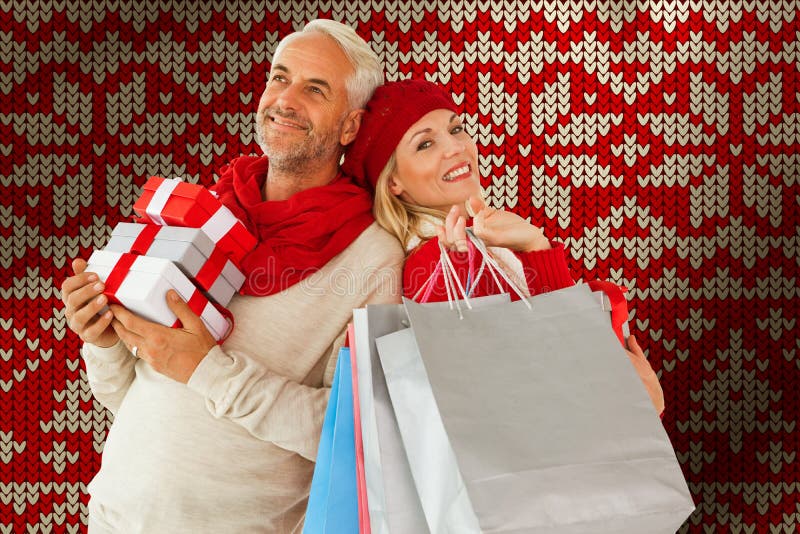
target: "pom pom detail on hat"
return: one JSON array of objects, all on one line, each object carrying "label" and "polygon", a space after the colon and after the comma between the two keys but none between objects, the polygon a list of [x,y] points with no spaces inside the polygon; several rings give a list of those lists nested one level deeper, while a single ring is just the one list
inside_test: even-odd
[{"label": "pom pom detail on hat", "polygon": [[341,171],[353,178],[356,183],[365,186],[369,185],[373,191],[378,178],[403,136],[414,123],[431,111],[441,109],[458,110],[450,94],[440,85],[421,79],[410,79],[393,82],[389,82],[377,88],[366,107],[356,139],[347,149]]}]

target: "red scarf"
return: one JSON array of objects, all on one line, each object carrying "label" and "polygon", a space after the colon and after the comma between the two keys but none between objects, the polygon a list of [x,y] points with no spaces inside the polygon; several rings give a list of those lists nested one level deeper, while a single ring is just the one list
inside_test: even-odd
[{"label": "red scarf", "polygon": [[299,282],[316,272],[353,242],[373,221],[371,195],[363,188],[353,184],[350,178],[340,173],[330,184],[301,191],[282,201],[264,201],[262,194],[267,175],[268,161],[266,157],[243,156],[236,159],[222,169],[220,180],[212,188],[218,195],[220,201],[232,211],[258,239],[256,247],[242,259],[241,266],[247,279],[240,290],[243,294],[264,296],[279,292]]}]

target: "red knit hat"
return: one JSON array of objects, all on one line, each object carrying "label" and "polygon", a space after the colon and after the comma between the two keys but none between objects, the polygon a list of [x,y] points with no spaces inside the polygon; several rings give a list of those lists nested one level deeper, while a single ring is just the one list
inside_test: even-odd
[{"label": "red knit hat", "polygon": [[380,173],[386,165],[401,139],[411,126],[429,112],[439,109],[457,110],[453,99],[445,89],[434,83],[419,79],[410,79],[394,82],[388,82],[376,89],[371,99],[367,104],[356,139],[347,149],[342,167],[344,174],[351,176],[355,182],[363,186],[370,185],[373,191]]}]

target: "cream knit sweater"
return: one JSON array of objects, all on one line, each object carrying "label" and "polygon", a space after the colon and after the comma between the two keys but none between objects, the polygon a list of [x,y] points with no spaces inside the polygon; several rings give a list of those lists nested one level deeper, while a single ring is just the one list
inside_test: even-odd
[{"label": "cream knit sweater", "polygon": [[374,223],[353,243],[315,275],[281,293],[267,297],[235,296],[229,307],[235,318],[235,330],[222,346],[211,349],[185,386],[153,371],[145,362],[135,359],[120,342],[109,350],[86,344],[83,351],[89,383],[96,398],[116,415],[102,453],[102,467],[90,484],[90,532],[143,533],[293,533],[301,530],[318,442],[336,359],[353,309],[373,303],[399,302],[403,250],[396,240]]}]

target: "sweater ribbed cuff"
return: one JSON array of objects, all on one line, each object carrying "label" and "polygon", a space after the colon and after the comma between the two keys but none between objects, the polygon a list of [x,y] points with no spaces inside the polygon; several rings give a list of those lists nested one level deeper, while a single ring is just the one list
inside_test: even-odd
[{"label": "sweater ribbed cuff", "polygon": [[128,358],[130,356],[130,352],[122,341],[118,339],[117,343],[110,347],[102,347],[89,343],[85,343],[83,347],[82,354],[84,358],[91,358],[94,364],[100,366],[116,365]]},{"label": "sweater ribbed cuff", "polygon": [[206,355],[200,362],[187,383],[188,387],[210,401],[216,406],[224,406],[229,404],[232,399],[228,398],[230,394],[229,386],[231,373],[235,371],[235,359],[216,345],[210,349]]},{"label": "sweater ribbed cuff", "polygon": [[531,285],[537,287],[539,292],[545,292],[560,289],[574,285],[566,260],[566,251],[563,243],[557,242],[551,242],[551,249],[520,253],[516,253],[526,268],[533,268],[537,271],[536,278]]}]

